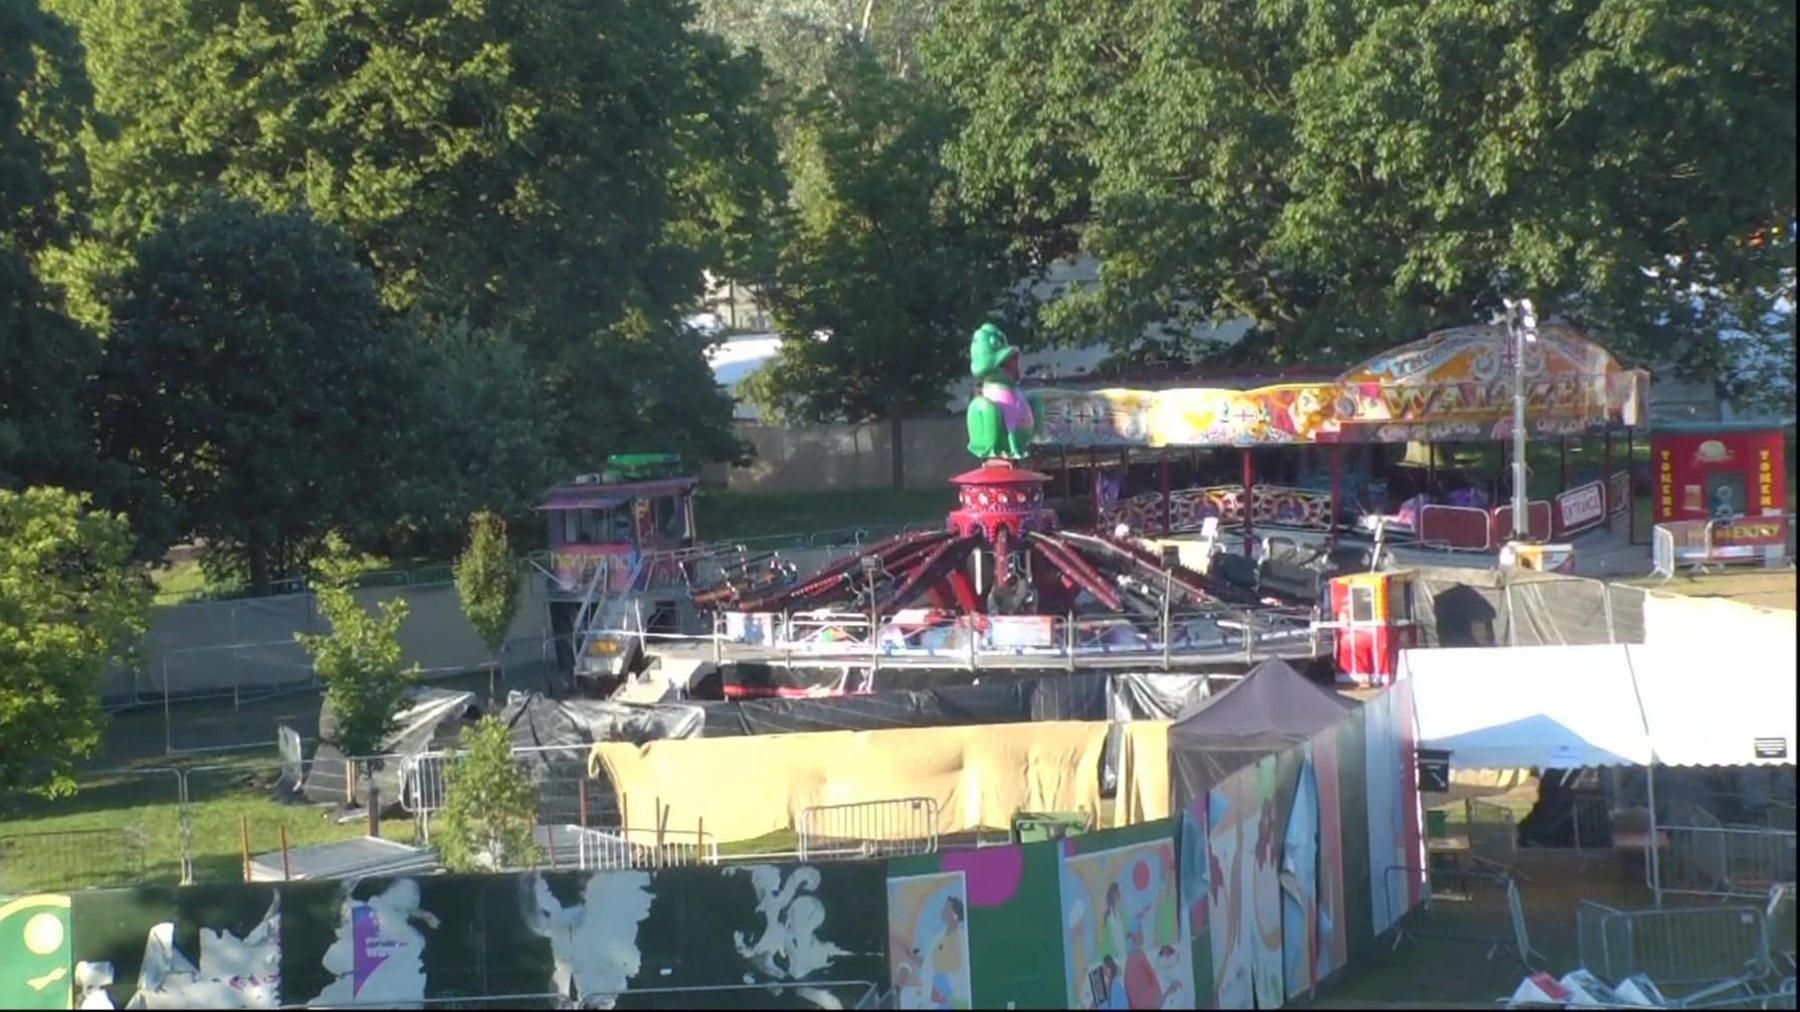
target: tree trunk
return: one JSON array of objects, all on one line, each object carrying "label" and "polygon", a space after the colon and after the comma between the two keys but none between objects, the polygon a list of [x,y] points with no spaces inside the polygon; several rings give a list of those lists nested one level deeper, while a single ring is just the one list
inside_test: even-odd
[{"label": "tree trunk", "polygon": [[889,421],[889,431],[891,458],[891,482],[893,490],[898,491],[905,489],[904,452],[904,408],[899,402],[890,406]]},{"label": "tree trunk", "polygon": [[246,547],[250,572],[251,590],[255,596],[266,596],[269,592],[271,583],[269,549],[267,542],[259,532],[252,530],[247,538]]}]

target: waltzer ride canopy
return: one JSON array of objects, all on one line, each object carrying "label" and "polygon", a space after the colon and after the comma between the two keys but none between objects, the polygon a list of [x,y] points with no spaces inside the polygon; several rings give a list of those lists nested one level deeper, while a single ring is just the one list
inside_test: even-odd
[{"label": "waltzer ride canopy", "polygon": [[[1251,389],[1185,388],[1152,391],[1123,389],[1034,391],[1042,406],[1035,435],[1036,443],[1084,448],[1131,447],[1297,445],[1313,443],[1484,440],[1510,437],[1513,381],[1511,341],[1504,326],[1487,324],[1441,331],[1368,360],[1329,383],[1281,384]],[[1542,325],[1536,341],[1526,345],[1525,364],[1528,427],[1532,435],[1559,436],[1610,425],[1637,426],[1647,418],[1649,373],[1623,367],[1611,353],[1568,325]]]}]

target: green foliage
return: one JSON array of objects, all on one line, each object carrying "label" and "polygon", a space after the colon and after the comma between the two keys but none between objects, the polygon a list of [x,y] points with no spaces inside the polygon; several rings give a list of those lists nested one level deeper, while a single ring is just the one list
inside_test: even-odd
[{"label": "green foliage", "polygon": [[947,110],[928,86],[889,75],[866,50],[853,44],[838,51],[829,84],[811,89],[799,107],[789,161],[795,207],[785,223],[779,272],[770,298],[783,339],[777,359],[745,383],[745,394],[770,414],[807,420],[892,418],[914,410],[941,408],[946,384],[967,371],[967,335],[994,303],[1004,281],[1001,239],[958,216],[948,197],[952,178],[937,156],[953,125]]},{"label": "green foliage", "polygon": [[66,316],[60,292],[44,280],[45,269],[85,227],[87,169],[76,140],[90,114],[92,98],[75,33],[65,23],[39,10],[36,0],[12,0],[0,6],[0,485],[63,484],[90,478],[91,444],[76,406],[79,388],[98,351],[97,343]]},{"label": "green foliage", "polygon": [[1543,313],[1561,312],[1644,354],[1672,355],[1717,321],[1690,308],[1694,286],[1731,294],[1768,285],[1791,256],[1743,242],[1760,226],[1785,232],[1795,217],[1795,7],[1782,0],[1700,5],[1649,0],[1544,0],[1496,5],[1467,0],[1242,4],[1225,0],[962,0],[949,6],[927,48],[928,67],[968,117],[949,154],[965,196],[1014,230],[1018,252],[1036,260],[1085,250],[1102,261],[1100,285],[1054,305],[1046,320],[1065,337],[1134,339],[1147,321],[1252,318],[1265,356],[1287,361],[1351,357],[1440,325],[1477,319],[1506,294],[1534,295]]},{"label": "green foliage", "polygon": [[491,871],[535,865],[539,854],[533,836],[537,798],[527,771],[513,759],[508,726],[490,714],[473,727],[461,730],[460,749],[446,765],[446,797],[432,841],[446,867],[453,872]]},{"label": "green foliage", "polygon": [[760,222],[779,189],[772,137],[754,105],[760,78],[756,63],[688,27],[690,8],[680,0],[491,0],[366,4],[277,0],[56,0],[82,26],[100,108],[119,123],[116,139],[91,138],[90,153],[106,239],[123,250],[170,212],[191,209],[215,187],[275,210],[303,206],[347,235],[376,277],[387,305],[510,335],[522,345],[560,424],[561,443],[571,455],[593,459],[646,433],[714,458],[731,453],[728,404],[713,386],[700,341],[681,328],[683,309],[699,300],[703,270],[753,255]]},{"label": "green foliage", "polygon": [[325,700],[337,724],[337,744],[348,757],[378,755],[383,740],[396,729],[395,717],[404,706],[408,689],[417,678],[419,667],[403,668],[398,632],[410,609],[404,597],[382,602],[375,614],[361,607],[351,590],[359,564],[341,537],[332,532],[324,537],[324,555],[318,564],[314,589],[320,613],[331,626],[328,634],[296,633],[296,638],[312,657],[316,673],[325,687]]},{"label": "green foliage", "polygon": [[568,471],[555,443],[556,415],[537,389],[538,382],[519,343],[459,320],[443,324],[427,323],[413,345],[418,385],[411,399],[399,454],[404,463],[390,474],[400,514],[388,531],[389,554],[446,557],[461,543],[468,515],[483,510],[514,518],[529,516],[543,490]]},{"label": "green foliage", "polygon": [[129,528],[122,517],[89,509],[86,498],[57,488],[37,487],[18,493],[0,489],[0,792],[24,786],[52,796],[74,791],[73,759],[92,754],[99,744],[102,725],[98,687],[107,663],[126,659],[144,633],[150,596],[150,585],[130,563],[132,549]]},{"label": "green foliage", "polygon": [[482,512],[470,517],[468,546],[455,562],[454,577],[463,612],[493,656],[498,657],[517,610],[520,577],[509,545],[505,521],[493,514]]},{"label": "green foliage", "polygon": [[155,549],[181,536],[198,535],[237,566],[212,564],[215,573],[237,568],[260,593],[276,578],[294,574],[327,528],[367,528],[383,521],[399,448],[393,434],[407,424],[412,372],[405,332],[382,306],[369,273],[355,262],[341,237],[298,213],[265,214],[242,202],[215,201],[140,243],[133,267],[110,294],[113,333],[91,392],[101,447],[109,458],[132,463],[138,480],[125,500],[136,527]]}]

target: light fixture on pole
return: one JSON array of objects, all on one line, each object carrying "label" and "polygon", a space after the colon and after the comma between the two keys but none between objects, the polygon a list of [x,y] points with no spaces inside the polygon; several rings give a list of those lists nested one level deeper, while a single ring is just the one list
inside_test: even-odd
[{"label": "light fixture on pole", "polygon": [[1529,537],[1528,498],[1526,480],[1526,441],[1525,351],[1526,345],[1537,341],[1537,318],[1532,301],[1528,299],[1505,299],[1506,323],[1511,343],[1513,375],[1513,429],[1512,536],[1515,541],[1526,541]]}]

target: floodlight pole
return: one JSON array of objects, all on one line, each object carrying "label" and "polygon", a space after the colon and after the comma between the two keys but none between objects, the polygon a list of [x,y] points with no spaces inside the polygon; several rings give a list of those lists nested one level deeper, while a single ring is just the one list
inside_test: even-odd
[{"label": "floodlight pole", "polygon": [[1515,542],[1529,539],[1528,496],[1526,481],[1526,443],[1525,348],[1527,341],[1535,341],[1536,323],[1534,309],[1529,299],[1515,301],[1508,298],[1506,302],[1506,323],[1512,346],[1513,386],[1513,442],[1512,535]]}]

